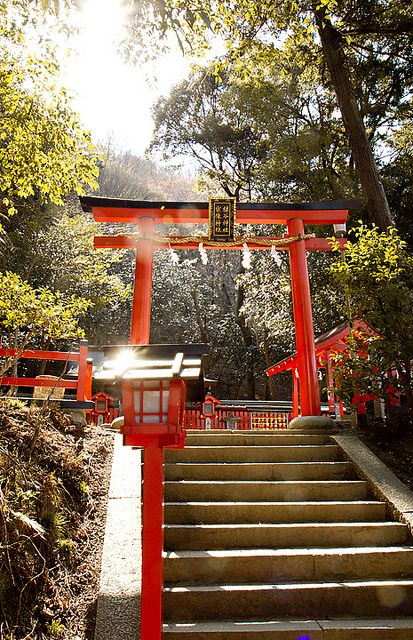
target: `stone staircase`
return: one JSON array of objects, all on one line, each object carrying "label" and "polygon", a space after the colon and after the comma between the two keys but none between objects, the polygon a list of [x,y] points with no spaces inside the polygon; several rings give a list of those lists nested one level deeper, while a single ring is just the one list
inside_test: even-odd
[{"label": "stone staircase", "polygon": [[340,449],[327,434],[308,432],[190,432],[184,450],[167,450],[165,465],[165,537],[164,640],[413,640],[413,566],[413,551],[406,526],[387,517],[385,503],[369,498],[366,482],[356,478],[351,463],[340,458]]}]

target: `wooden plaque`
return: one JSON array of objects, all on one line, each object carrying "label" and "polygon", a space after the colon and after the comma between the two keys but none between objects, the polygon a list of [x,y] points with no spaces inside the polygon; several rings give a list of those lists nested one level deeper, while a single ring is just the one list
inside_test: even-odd
[{"label": "wooden plaque", "polygon": [[232,241],[234,238],[234,232],[236,213],[236,198],[211,198],[209,201],[209,239],[219,241]]}]

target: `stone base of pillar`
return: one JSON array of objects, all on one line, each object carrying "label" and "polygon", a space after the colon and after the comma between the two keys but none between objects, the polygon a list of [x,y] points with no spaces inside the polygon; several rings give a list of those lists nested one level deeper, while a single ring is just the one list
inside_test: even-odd
[{"label": "stone base of pillar", "polygon": [[319,429],[333,429],[338,427],[337,422],[329,417],[325,416],[301,416],[291,420],[288,426],[289,429],[306,429],[310,430]]}]

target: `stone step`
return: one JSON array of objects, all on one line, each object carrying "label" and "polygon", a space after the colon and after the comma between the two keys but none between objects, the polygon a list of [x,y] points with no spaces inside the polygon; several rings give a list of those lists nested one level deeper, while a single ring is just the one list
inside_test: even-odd
[{"label": "stone step", "polygon": [[395,619],[388,618],[374,619],[321,619],[317,620],[311,619],[290,621],[283,619],[264,621],[225,621],[197,622],[189,624],[169,623],[164,625],[163,634],[165,640],[413,640],[413,617]]},{"label": "stone step", "polygon": [[303,480],[334,480],[345,479],[354,477],[353,468],[351,462],[329,462],[318,462],[248,463],[203,463],[177,462],[164,465],[165,480],[203,480],[207,481],[220,480]]},{"label": "stone step", "polygon": [[164,525],[164,547],[166,551],[177,550],[212,550],[222,549],[314,547],[337,547],[392,546],[405,543],[407,539],[407,528],[404,524],[391,522],[369,523],[360,522],[356,523],[261,524],[220,524],[198,525],[178,524]]},{"label": "stone step", "polygon": [[185,481],[166,481],[164,485],[164,495],[165,501],[172,502],[183,501],[246,501],[250,500],[271,501],[280,501],[317,500],[321,501],[336,500],[359,500],[367,497],[367,482],[363,481],[231,481]]},{"label": "stone step", "polygon": [[232,446],[280,445],[323,444],[331,443],[331,438],[327,435],[319,434],[315,435],[298,434],[286,431],[274,433],[241,432],[235,433],[222,431],[213,433],[209,431],[188,434],[185,442],[185,446],[209,445]]},{"label": "stone step", "polygon": [[164,521],[168,524],[182,524],[215,523],[219,524],[248,523],[290,523],[349,522],[360,522],[383,521],[385,517],[385,503],[377,501],[304,502],[188,502],[164,503]]},{"label": "stone step", "polygon": [[183,449],[166,449],[165,454],[165,462],[252,462],[313,461],[336,460],[340,449],[337,445],[327,445],[273,446],[274,445],[255,446],[251,447],[243,446],[187,446]]},{"label": "stone step", "polygon": [[408,616],[413,612],[413,580],[402,579],[398,580],[377,580],[334,582],[318,582],[232,585],[228,584],[200,586],[190,585],[164,588],[163,596],[164,620],[169,621],[189,622],[207,620],[234,620],[269,619],[282,616],[288,611],[288,619],[298,616],[320,617],[339,616],[369,616],[382,617],[391,615]]},{"label": "stone step", "polygon": [[228,550],[188,551],[167,552],[164,559],[164,573],[165,583],[169,586],[173,583],[200,584],[221,584],[224,580],[232,584],[280,581],[321,580],[351,580],[377,578],[413,577],[413,546],[400,547],[329,548],[295,549],[250,549]]}]

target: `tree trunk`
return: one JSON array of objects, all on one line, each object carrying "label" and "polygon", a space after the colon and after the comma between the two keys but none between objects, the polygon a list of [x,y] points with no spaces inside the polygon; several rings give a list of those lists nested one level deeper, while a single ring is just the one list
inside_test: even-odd
[{"label": "tree trunk", "polygon": [[344,39],[325,16],[325,8],[314,9],[318,30],[320,37],[325,60],[330,73],[332,83],[341,113],[348,138],[350,147],[358,173],[369,216],[372,221],[377,224],[380,229],[384,231],[392,224],[391,213],[387,199],[367,135],[363,121],[350,80],[350,75],[346,63],[344,48]]},{"label": "tree trunk", "polygon": [[403,364],[403,366],[398,366],[397,369],[400,377],[400,381],[403,387],[406,397],[407,406],[410,425],[412,426],[413,420],[413,400],[412,383],[412,379],[410,369],[410,361],[408,358]]},{"label": "tree trunk", "polygon": [[[263,341],[264,351],[265,360],[267,369],[269,369],[272,364],[270,360],[269,354],[268,335],[267,331],[268,330],[264,329]],[[276,396],[274,382],[272,376],[266,376],[266,382],[269,392],[271,400],[275,400]]]},{"label": "tree trunk", "polygon": [[246,364],[245,375],[248,399],[255,399],[255,394],[256,390],[254,368],[254,358],[252,352],[253,348],[255,345],[255,341],[252,333],[246,322],[244,315],[240,312],[244,299],[244,293],[241,286],[237,294],[236,321],[242,332],[246,355]]},{"label": "tree trunk", "polygon": [[209,343],[209,335],[208,330],[204,321],[202,317],[202,314],[197,295],[196,289],[191,289],[191,296],[193,301],[195,313],[196,321],[200,332],[201,340],[205,343]]}]

